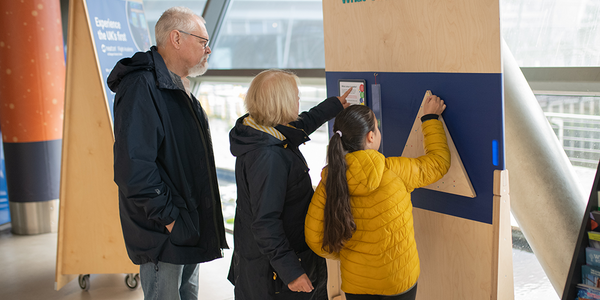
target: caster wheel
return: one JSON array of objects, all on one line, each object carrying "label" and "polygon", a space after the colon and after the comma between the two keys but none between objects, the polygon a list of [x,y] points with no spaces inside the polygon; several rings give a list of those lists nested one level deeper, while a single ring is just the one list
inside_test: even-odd
[{"label": "caster wheel", "polygon": [[82,274],[80,275],[79,276],[79,280],[78,278],[79,285],[81,289],[86,291],[89,290],[90,286],[90,275],[88,274]]},{"label": "caster wheel", "polygon": [[136,289],[138,286],[140,281],[139,276],[139,274],[127,274],[125,278],[125,282],[128,288],[132,290]]}]

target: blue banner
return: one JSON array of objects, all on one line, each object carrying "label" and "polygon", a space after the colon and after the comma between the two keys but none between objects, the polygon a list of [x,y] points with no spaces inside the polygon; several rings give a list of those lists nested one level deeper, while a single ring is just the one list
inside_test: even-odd
[{"label": "blue banner", "polygon": [[3,147],[2,143],[0,141],[0,225],[10,222],[9,204],[8,199],[7,186],[5,168],[5,163]]},{"label": "blue banner", "polygon": [[118,61],[125,57],[131,57],[135,52],[142,51],[147,51],[151,46],[151,40],[145,15],[142,1],[110,0],[99,1],[97,0],[86,0],[88,14],[102,76],[104,87],[106,91],[108,108],[114,122],[113,109],[114,98],[115,94],[107,87],[107,78],[113,68]]}]

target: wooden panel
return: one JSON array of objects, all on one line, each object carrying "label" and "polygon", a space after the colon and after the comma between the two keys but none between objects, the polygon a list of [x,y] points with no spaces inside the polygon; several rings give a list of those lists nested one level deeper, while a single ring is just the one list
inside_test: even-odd
[{"label": "wooden panel", "polygon": [[494,173],[494,207],[493,224],[497,224],[494,228],[494,236],[493,243],[494,255],[493,262],[495,262],[492,269],[492,276],[497,283],[493,288],[492,295],[497,295],[495,299],[504,300],[514,300],[514,281],[512,251],[512,230],[510,216],[510,206],[509,185],[508,170],[496,170]]},{"label": "wooden panel", "polygon": [[510,300],[514,299],[514,284],[512,260],[512,237],[510,221],[510,207],[507,170],[497,170],[494,175],[494,218],[493,225],[486,224],[459,218],[417,208],[413,210],[415,226],[415,236],[421,261],[421,273],[418,290],[418,299],[489,299]]},{"label": "wooden panel", "polygon": [[[434,190],[451,194],[459,195],[472,198],[477,197],[465,168],[442,116],[439,116],[439,120],[442,122],[447,139],[448,146],[450,151],[451,159],[450,167],[447,173],[438,181],[422,188]],[[423,108],[428,97],[432,95],[431,91],[427,90],[414,122],[407,141],[401,156],[415,158],[425,155],[424,142],[421,119],[424,115]]]},{"label": "wooden panel", "polygon": [[72,279],[68,274],[138,273],[140,268],[132,264],[127,255],[124,243],[119,219],[117,187],[113,180],[113,139],[111,119],[107,109],[103,85],[92,40],[85,6],[82,0],[70,1],[66,95],[60,192],[60,207],[56,275],[56,288],[59,289]]},{"label": "wooden panel", "polygon": [[438,299],[453,300],[476,299],[496,299],[491,297],[494,277],[492,278],[494,252],[492,246],[494,234],[492,225],[459,218],[421,209],[414,208],[415,235],[421,264],[421,275],[419,279],[417,299]]},{"label": "wooden panel", "polygon": [[327,266],[328,280],[327,285],[328,299],[333,300],[346,300],[345,295],[341,288],[341,278],[340,261],[336,260],[326,259]]},{"label": "wooden panel", "polygon": [[382,90],[382,119],[384,136],[391,134],[384,142],[384,151],[388,155],[398,155],[402,151],[414,120],[413,99],[422,99],[424,90],[432,90],[448,100],[448,109],[445,114],[452,137],[461,152],[465,169],[469,171],[471,184],[463,195],[473,194],[474,198],[417,188],[413,193],[415,232],[421,265],[417,299],[512,299],[512,264],[509,211],[508,197],[493,192],[492,172],[504,168],[503,136],[502,83],[499,7],[499,0],[444,0],[403,1],[393,0],[355,1],[323,1],[325,51],[328,93],[332,96],[337,79],[366,79],[368,85],[376,74]]},{"label": "wooden panel", "polygon": [[[495,196],[494,225],[477,222],[416,208],[413,210],[415,226],[415,236],[421,261],[421,275],[419,279],[417,299],[487,299],[510,300],[514,299],[514,284],[512,258],[512,238],[510,222],[510,206],[508,191],[508,172],[504,170],[495,172],[495,190],[499,194]],[[328,299],[345,299],[341,289],[340,266],[339,261],[327,260],[328,276]]]},{"label": "wooden panel", "polygon": [[325,53],[326,71],[424,72],[501,73],[500,42],[499,5],[498,0],[433,0],[413,1],[379,0],[347,3],[340,1],[323,1]]}]

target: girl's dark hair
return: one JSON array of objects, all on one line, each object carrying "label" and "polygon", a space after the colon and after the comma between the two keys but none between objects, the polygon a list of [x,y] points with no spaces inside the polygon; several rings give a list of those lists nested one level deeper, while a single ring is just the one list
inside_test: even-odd
[{"label": "girl's dark hair", "polygon": [[[346,172],[347,167],[345,158],[345,154],[364,149],[366,136],[371,131],[375,131],[375,116],[369,107],[361,105],[354,105],[345,109],[336,116],[333,128],[333,134],[330,140],[327,153],[328,168],[325,187],[326,195],[326,201],[324,211],[324,232],[322,249],[330,253],[339,252],[343,247],[345,242],[351,238],[356,228],[352,214]],[[341,136],[336,132],[341,131]]]}]

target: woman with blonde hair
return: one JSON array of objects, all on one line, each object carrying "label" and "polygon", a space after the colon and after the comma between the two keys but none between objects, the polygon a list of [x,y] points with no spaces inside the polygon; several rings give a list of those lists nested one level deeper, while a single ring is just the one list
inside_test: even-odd
[{"label": "woman with blonde hair", "polygon": [[257,300],[280,299],[327,299],[325,260],[317,256],[306,244],[304,236],[304,222],[307,210],[314,191],[306,162],[298,147],[309,140],[308,136],[347,106],[346,97],[350,91],[340,97],[330,97],[308,111],[299,115],[299,102],[298,77],[292,73],[280,70],[268,70],[260,73],[252,81],[244,100],[249,113],[239,118],[230,133],[231,152],[236,158],[235,170],[237,189],[237,205],[234,226],[234,250],[228,279],[235,285],[235,300],[253,299]]}]

